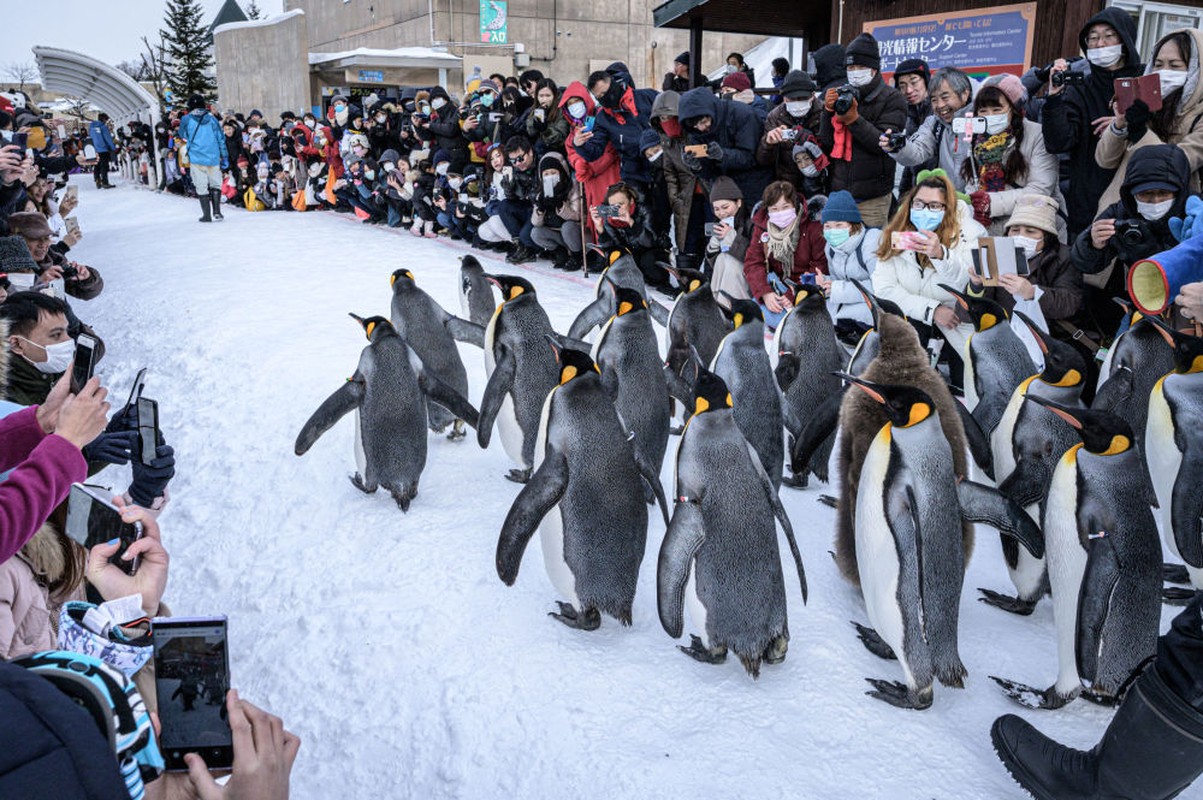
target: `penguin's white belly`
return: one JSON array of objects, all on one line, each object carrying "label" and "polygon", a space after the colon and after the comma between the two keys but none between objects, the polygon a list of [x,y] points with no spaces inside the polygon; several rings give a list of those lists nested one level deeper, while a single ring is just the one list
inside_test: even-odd
[{"label": "penguin's white belly", "polygon": [[1174,441],[1174,423],[1170,409],[1163,392],[1158,387],[1151,392],[1146,426],[1144,450],[1159,506],[1157,517],[1166,549],[1177,560],[1181,560],[1172,525],[1172,503],[1173,489],[1182,460],[1182,455]]},{"label": "penguin's white belly", "polygon": [[1056,688],[1060,694],[1067,695],[1080,689],[1075,652],[1078,599],[1087,561],[1087,553],[1080,543],[1077,527],[1077,445],[1061,459],[1052,477],[1044,518],[1044,532],[1046,543],[1046,556],[1053,601],[1054,618],[1058,650],[1059,670]]},{"label": "penguin's white belly", "polygon": [[526,467],[523,456],[524,435],[517,418],[514,404],[511,395],[507,394],[503,399],[496,418],[496,422],[504,450],[511,459],[522,467]]},{"label": "penguin's white belly", "polygon": [[1016,468],[1016,461],[1014,456],[1013,433],[1020,411],[1023,406],[1027,387],[1026,381],[1014,391],[998,424],[990,434],[990,446],[993,460],[995,483],[1000,485]]},{"label": "penguin's white belly", "polygon": [[708,635],[707,628],[708,615],[707,610],[697,593],[696,576],[696,560],[690,564],[690,571],[684,595],[686,609],[693,626],[705,646],[709,649],[711,645]]},{"label": "penguin's white belly", "polygon": [[592,359],[596,362],[612,325],[616,317],[612,316],[603,326],[593,342],[590,353]]},{"label": "penguin's white belly", "polygon": [[665,328],[665,344],[666,352],[671,351],[672,341],[672,321],[681,298],[685,294],[680,294],[674,299],[673,304],[669,311]]},{"label": "penguin's white belly", "polygon": [[890,459],[890,434],[888,426],[878,434],[867,453],[862,467],[855,519],[856,556],[862,591],[870,624],[878,634],[896,653],[909,685],[914,687],[914,680],[904,652],[904,622],[897,595],[900,576],[900,563],[894,538],[887,521],[883,489]]},{"label": "penguin's white belly", "polygon": [[[1038,600],[1047,566],[1044,558],[1037,558],[1031,555],[1024,546],[1019,546],[1016,565],[1012,570],[1008,564],[1008,572],[1019,596],[1024,599],[1033,600]],[[1033,504],[1024,509],[1033,520],[1039,519],[1039,504]]]},{"label": "penguin's white belly", "polygon": [[355,424],[354,451],[357,469],[360,476],[366,479],[366,455],[362,439],[362,429],[361,410],[356,408],[355,415]]},{"label": "penguin's white belly", "polygon": [[963,361],[963,388],[966,405],[970,412],[974,410],[980,399],[977,393],[975,381],[975,373],[972,355],[972,344],[973,334],[969,334],[960,354]]}]

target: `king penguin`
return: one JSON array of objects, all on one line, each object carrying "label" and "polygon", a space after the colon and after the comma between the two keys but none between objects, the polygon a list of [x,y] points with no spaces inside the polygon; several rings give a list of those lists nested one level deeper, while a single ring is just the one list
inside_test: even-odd
[{"label": "king penguin", "polygon": [[[417,285],[413,273],[407,269],[397,269],[390,278],[393,294],[391,309],[391,319],[397,331],[418,356],[427,370],[464,397],[468,396],[468,382],[465,368],[456,345],[457,340],[483,347],[483,328],[449,314],[431,297]],[[463,422],[433,401],[428,401],[429,423],[431,430],[441,433],[449,424],[453,426],[448,438],[458,440],[465,436]]]},{"label": "king penguin", "polygon": [[932,397],[913,386],[885,385],[843,374],[864,396],[882,408],[887,420],[880,428],[866,454],[859,479],[855,525],[856,555],[860,584],[872,630],[856,626],[867,649],[884,658],[896,657],[903,670],[905,683],[869,679],[871,696],[902,708],[924,709],[932,704],[934,680],[961,689],[966,672],[958,653],[959,604],[966,560],[962,542],[964,522],[986,522],[1019,540],[1036,555],[1043,555],[1040,531],[1026,513],[991,487],[959,479],[953,467],[953,453]]},{"label": "king penguin", "polygon": [[1100,700],[1114,701],[1123,683],[1156,649],[1161,607],[1161,550],[1150,505],[1154,498],[1129,424],[1114,413],[1064,407],[1044,398],[1029,397],[1028,402],[1038,403],[1052,410],[1075,430],[1082,440],[1063,454],[1054,472],[1044,508],[1043,525],[1058,651],[1059,675],[1053,686],[1043,690],[991,676],[1011,698],[1028,707],[1059,708],[1072,700],[1084,689]]},{"label": "king penguin", "polygon": [[755,450],[747,442],[734,419],[732,395],[720,377],[698,365],[693,412],[685,427],[676,455],[673,515],[660,550],[657,571],[658,610],[663,629],[675,639],[683,634],[685,609],[699,634],[691,636],[691,645],[678,649],[703,663],[723,663],[732,649],[750,676],[757,679],[762,660],[773,665],[785,659],[789,638],[786,595],[775,521],[782,525],[799,577],[803,602],[807,597],[805,573],[790,522]]},{"label": "king penguin", "polygon": [[370,344],[362,351],[356,372],[316,410],[303,427],[295,443],[295,454],[301,456],[344,415],[353,410],[357,412],[355,449],[358,471],[350,481],[364,493],[373,493],[382,485],[404,512],[417,493],[419,480],[427,458],[427,396],[473,426],[477,424],[477,412],[459,393],[425,370],[420,359],[397,332],[392,323],[382,317],[362,318],[351,314],[362,326]]},{"label": "king penguin", "polygon": [[505,275],[486,275],[489,281],[500,288],[504,299],[497,307],[485,330],[484,355],[488,380],[481,403],[480,422],[477,428],[478,442],[483,449],[488,447],[493,425],[496,420],[504,450],[521,467],[510,471],[508,479],[521,483],[529,477],[533,462],[541,409],[547,395],[557,384],[558,372],[554,353],[547,345],[546,338],[553,330],[546,312],[539,303],[533,285],[520,277]]},{"label": "king penguin", "polygon": [[683,288],[669,312],[666,334],[667,353],[665,367],[670,393],[684,404],[692,404],[692,393],[686,368],[692,362],[691,349],[696,351],[704,366],[712,363],[721,341],[731,329],[714,296],[707,278],[700,272],[687,269],[671,270]]},{"label": "king penguin", "polygon": [[460,275],[460,298],[462,314],[473,323],[483,328],[487,326],[494,312],[496,304],[492,285],[485,276],[485,271],[475,256],[466,254],[461,260]]},{"label": "king penguin", "polygon": [[[503,524],[496,551],[497,574],[508,585],[514,584],[526,546],[538,527],[547,571],[554,587],[567,599],[552,616],[568,626],[584,630],[597,629],[603,612],[629,627],[638,575],[645,548],[648,521],[639,468],[633,448],[602,382],[597,366],[585,353],[569,348],[561,349],[549,335],[543,344],[558,357],[559,383],[547,395],[540,418],[534,472],[515,500]],[[644,473],[641,477],[654,485],[667,523],[667,508],[658,476]]]},{"label": "king penguin", "polygon": [[595,285],[595,299],[580,312],[569,328],[568,337],[581,340],[596,327],[603,324],[614,315],[616,309],[614,292],[615,288],[626,288],[636,291],[647,304],[649,316],[662,326],[667,326],[668,310],[653,299],[648,297],[644,278],[633,257],[625,251],[615,250],[609,254],[609,265],[602,271]]}]

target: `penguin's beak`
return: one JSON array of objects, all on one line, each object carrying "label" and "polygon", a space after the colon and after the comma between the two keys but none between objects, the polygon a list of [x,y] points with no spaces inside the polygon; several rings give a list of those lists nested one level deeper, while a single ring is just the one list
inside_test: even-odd
[{"label": "penguin's beak", "polygon": [[961,291],[957,290],[946,284],[940,283],[938,286],[955,297],[959,305],[968,312],[970,309],[969,299],[967,295]]},{"label": "penguin's beak", "polygon": [[491,284],[504,292],[504,289],[501,284],[497,277],[491,274],[485,273],[484,272],[483,277]]},{"label": "penguin's beak", "polygon": [[870,310],[873,322],[873,328],[878,328],[879,324],[880,308],[874,295],[868,291],[864,285],[858,279],[850,279],[863,298]]},{"label": "penguin's beak", "polygon": [[555,337],[550,334],[545,334],[545,338],[548,342],[558,362],[560,358],[560,354],[562,347]]},{"label": "penguin's beak", "polygon": [[1170,347],[1175,347],[1177,340],[1184,335],[1176,331],[1167,325],[1159,318],[1155,316],[1147,316],[1146,319],[1155,326],[1160,334]]},{"label": "penguin's beak", "polygon": [[1073,410],[1047,399],[1028,394],[1024,396],[1026,400],[1037,403],[1047,408],[1075,429],[1081,431],[1083,428],[1083,423],[1073,412]]},{"label": "penguin's beak", "polygon": [[1022,312],[1015,310],[1012,313],[1020,318],[1030,331],[1036,340],[1043,354],[1047,356],[1050,351],[1048,335],[1026,315]]},{"label": "penguin's beak", "polygon": [[876,385],[872,383],[847,373],[841,372],[832,373],[847,382],[854,385],[874,400],[883,405],[886,403],[885,397],[877,390]]},{"label": "penguin's beak", "polygon": [[349,316],[354,319],[362,326],[364,326],[366,322],[365,318],[359,316],[353,313],[349,313]]}]

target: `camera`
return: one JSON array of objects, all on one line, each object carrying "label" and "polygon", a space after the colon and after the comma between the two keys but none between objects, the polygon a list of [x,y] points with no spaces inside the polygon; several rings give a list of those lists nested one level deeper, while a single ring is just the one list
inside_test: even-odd
[{"label": "camera", "polygon": [[1136,245],[1141,244],[1146,238],[1145,227],[1141,220],[1116,220],[1114,224],[1115,231],[1114,235],[1127,245]]},{"label": "camera", "polygon": [[1085,73],[1066,70],[1052,75],[1051,82],[1054,87],[1069,86],[1080,86],[1085,84]]},{"label": "camera", "polygon": [[900,132],[887,134],[887,141],[888,147],[891,152],[896,152],[902,149],[906,146],[908,139],[907,134]]},{"label": "camera", "polygon": [[61,270],[63,278],[68,280],[78,278],[78,268],[74,264],[68,263],[61,264]]},{"label": "camera", "polygon": [[609,204],[603,204],[598,206],[598,218],[605,219],[620,216],[620,210],[617,205]]},{"label": "camera", "polygon": [[490,125],[495,125],[501,122],[503,118],[503,112],[490,112],[485,115],[485,121]]},{"label": "camera", "polygon": [[781,137],[781,141],[796,141],[799,137],[800,133],[797,128],[790,128],[782,132]]},{"label": "camera", "polygon": [[840,115],[845,114],[851,109],[854,102],[859,100],[860,96],[857,88],[849,84],[845,84],[837,89],[837,97],[833,105],[833,113]]}]

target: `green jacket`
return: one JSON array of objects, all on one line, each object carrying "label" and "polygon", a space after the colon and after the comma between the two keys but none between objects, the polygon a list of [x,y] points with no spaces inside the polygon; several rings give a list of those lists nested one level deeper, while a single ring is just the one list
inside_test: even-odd
[{"label": "green jacket", "polygon": [[5,399],[11,402],[29,406],[43,403],[54,385],[63,373],[53,374],[45,374],[39,371],[27,360],[19,356],[14,356],[10,361]]}]

